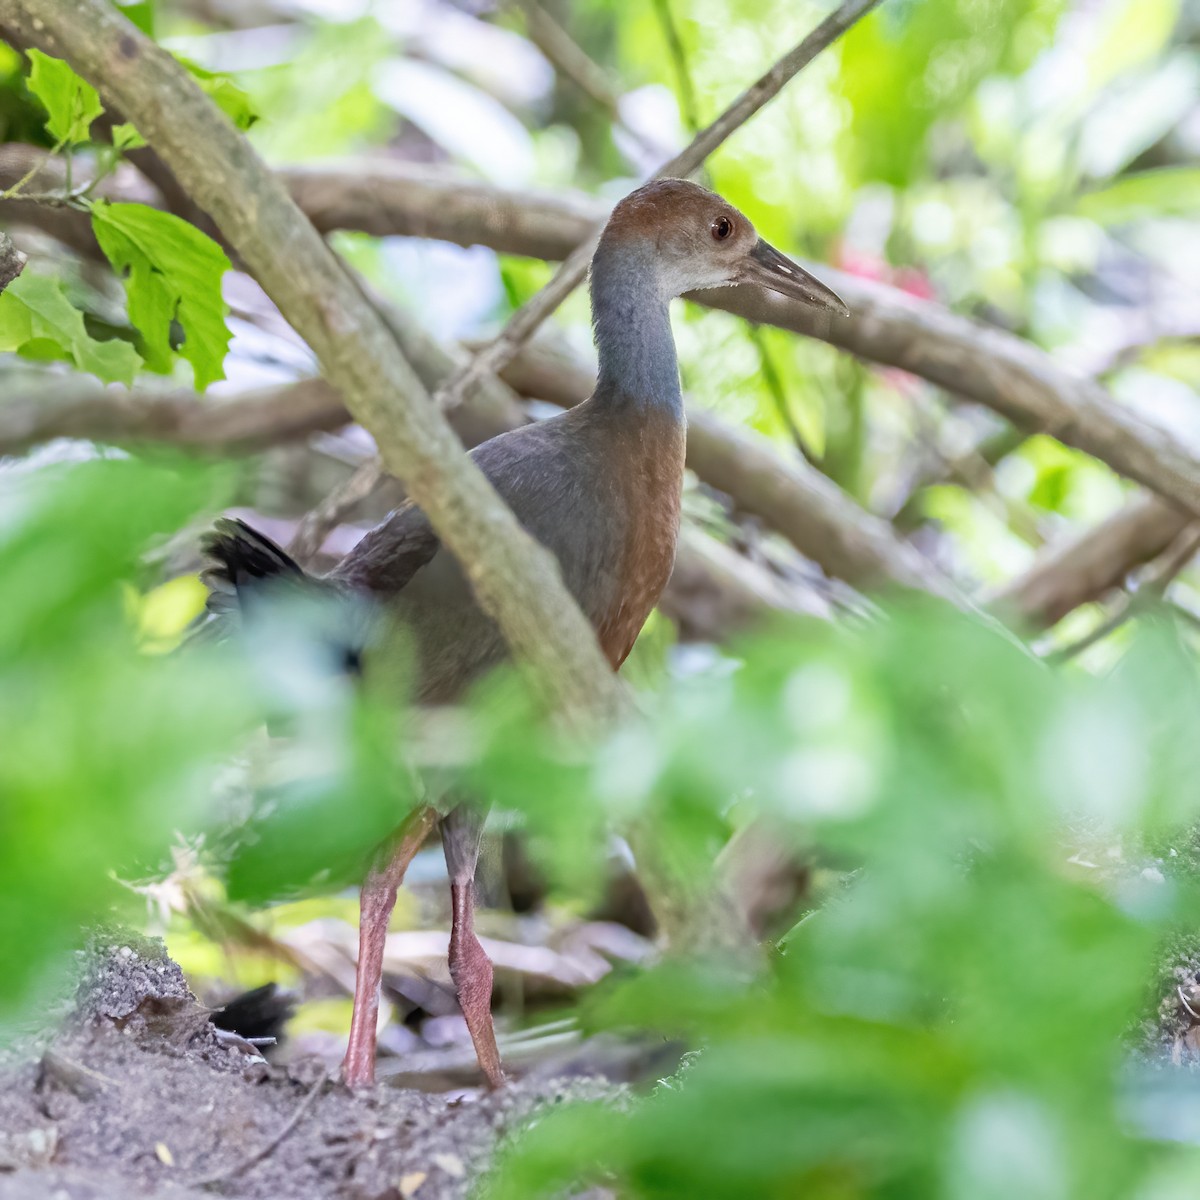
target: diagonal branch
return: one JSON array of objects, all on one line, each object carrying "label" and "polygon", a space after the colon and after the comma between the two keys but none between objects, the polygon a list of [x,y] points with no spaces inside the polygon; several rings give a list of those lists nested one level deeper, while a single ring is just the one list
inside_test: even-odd
[{"label": "diagonal branch", "polygon": [[1030,630],[1049,628],[1075,609],[1121,587],[1131,571],[1164,553],[1183,533],[1189,524],[1188,516],[1154,496],[1144,494],[1133,499],[1107,519],[1063,543],[1049,547],[1028,570],[985,596],[987,606],[1011,617]]},{"label": "diagonal branch", "polygon": [[1107,618],[1077,641],[1049,652],[1044,656],[1046,661],[1056,664],[1061,664],[1075,658],[1093,646],[1104,640],[1132,618],[1162,601],[1169,586],[1188,565],[1200,549],[1200,528],[1192,526],[1184,529],[1179,536],[1168,548],[1162,559],[1133,592],[1126,592]]},{"label": "diagonal branch", "polygon": [[388,469],[401,478],[465,570],[484,610],[496,620],[519,662],[530,669],[547,700],[569,718],[616,709],[619,687],[607,668],[589,624],[568,595],[552,556],[525,533],[463,449],[377,312],[252,147],[179,63],[103,0],[0,0],[0,19],[49,52],[64,58],[132,121],[188,193],[211,217],[292,325],[308,343],[354,416],[374,434]]},{"label": "diagonal branch", "polygon": [[[764,74],[680,152],[655,172],[652,178],[685,177],[698,169],[709,155],[780,92],[788,82],[843,33],[881,1],[877,0],[843,0],[842,4]],[[550,281],[530,300],[514,312],[498,336],[481,350],[440,389],[434,400],[447,409],[460,402],[466,389],[483,377],[500,371],[541,325],[583,281],[600,233],[599,225],[586,234],[570,252]]]},{"label": "diagonal branch", "polygon": [[511,5],[522,14],[527,35],[559,75],[569,81],[605,113],[609,120],[648,153],[657,157],[664,149],[627,123],[621,111],[619,96],[612,86],[603,68],[591,59],[569,34],[537,0],[510,0]]}]

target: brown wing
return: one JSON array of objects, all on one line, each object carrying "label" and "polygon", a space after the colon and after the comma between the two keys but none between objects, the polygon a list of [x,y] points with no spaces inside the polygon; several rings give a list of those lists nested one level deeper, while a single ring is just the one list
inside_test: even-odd
[{"label": "brown wing", "polygon": [[429,563],[437,552],[441,544],[425,514],[409,501],[394,511],[384,522],[364,536],[354,548],[326,578],[356,589],[363,589],[376,594],[392,595],[403,589],[420,569]]}]

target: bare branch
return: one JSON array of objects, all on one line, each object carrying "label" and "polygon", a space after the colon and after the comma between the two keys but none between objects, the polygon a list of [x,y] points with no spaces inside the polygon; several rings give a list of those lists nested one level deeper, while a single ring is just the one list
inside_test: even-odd
[{"label": "bare branch", "polygon": [[602,657],[592,629],[566,591],[553,557],[527,534],[464,452],[377,312],[249,144],[181,65],[103,0],[0,0],[0,19],[69,63],[134,123],[192,199],[208,212],[291,324],[310,345],[356,418],[374,434],[388,469],[401,478],[467,572],[483,609],[496,619],[519,662],[528,666],[554,708],[570,717],[611,710],[619,703],[619,689]]},{"label": "bare branch", "polygon": [[360,504],[373,494],[385,478],[382,461],[377,457],[373,457],[359,466],[340,484],[302,518],[288,544],[288,551],[302,564],[308,564],[320,549],[329,533],[338,525]]},{"label": "bare branch", "polygon": [[[695,294],[688,298],[755,321],[816,337],[872,361],[900,367],[1010,418],[1024,433],[1042,431],[1084,451],[1192,512],[1200,512],[1200,463],[1165,435],[1120,409],[1099,385],[1067,370],[1034,345],[871,281],[823,267],[819,269],[853,310],[851,319],[832,319],[797,303],[755,289],[735,288]],[[561,259],[604,214],[605,205],[580,195],[509,191],[447,173],[395,162],[361,162],[291,169],[282,173],[296,200],[320,230],[355,229],[381,236],[392,234],[438,238],[467,246],[481,243],[499,251],[550,259]],[[0,182],[22,163],[16,147],[7,147],[0,159]],[[45,209],[31,217],[45,221],[60,214]]]},{"label": "bare branch", "polygon": [[897,539],[889,524],[858,507],[837,485],[799,457],[785,457],[762,435],[733,426],[713,414],[691,407],[688,411],[687,461],[704,481],[735,498],[738,508],[765,520],[831,574],[860,587],[899,586],[929,591],[960,604],[954,588],[917,552]]},{"label": "bare branch", "polygon": [[312,433],[340,428],[351,420],[341,399],[324,380],[312,379],[215,401],[190,391],[158,392],[107,387],[57,375],[40,386],[21,389],[8,386],[0,408],[0,455],[20,453],[35,445],[60,437],[86,438],[123,445],[144,441],[164,441],[213,453],[245,453],[308,436]]},{"label": "bare branch", "polygon": [[[844,0],[840,7],[771,67],[758,81],[739,96],[716,120],[700,132],[686,148],[656,171],[651,178],[684,177],[698,169],[708,156],[781,91],[794,76],[868,11],[877,6],[880,0]],[[499,335],[446,383],[434,399],[447,409],[460,402],[466,388],[487,375],[497,373],[584,279],[601,230],[598,225],[571,250],[551,280],[533,298],[514,312]]]},{"label": "bare branch", "polygon": [[1131,619],[1163,599],[1167,589],[1177,576],[1184,570],[1200,548],[1200,528],[1193,526],[1185,529],[1170,547],[1164,557],[1133,592],[1124,594],[1112,613],[1086,635],[1071,644],[1049,652],[1045,656],[1046,661],[1058,664],[1071,660],[1105,639]]},{"label": "bare branch", "polygon": [[1100,524],[1059,545],[1049,547],[1025,573],[994,590],[983,600],[989,608],[1006,615],[1026,629],[1049,628],[1079,606],[1098,599],[1122,585],[1133,569],[1160,556],[1180,537],[1189,523],[1187,516],[1154,496],[1140,495]]},{"label": "bare branch", "polygon": [[569,81],[605,113],[609,119],[648,153],[656,156],[664,150],[626,122],[620,108],[620,99],[603,68],[593,61],[546,9],[536,0],[510,0],[511,5],[522,14],[529,39],[542,53],[558,74]]},{"label": "bare branch", "polygon": [[677,626],[683,639],[718,642],[776,612],[828,617],[830,613],[813,592],[789,586],[774,573],[686,522],[682,531],[675,565],[660,607]]}]

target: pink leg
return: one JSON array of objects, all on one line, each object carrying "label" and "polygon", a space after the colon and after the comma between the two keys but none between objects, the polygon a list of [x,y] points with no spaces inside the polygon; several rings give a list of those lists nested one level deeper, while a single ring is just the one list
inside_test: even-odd
[{"label": "pink leg", "polygon": [[463,1014],[474,1044],[479,1064],[491,1089],[502,1087],[504,1080],[491,1012],[493,967],[474,931],[475,872],[484,816],[464,807],[453,810],[443,822],[442,837],[451,882],[452,926],[449,950],[449,967]]},{"label": "pink leg", "polygon": [[361,889],[359,947],[351,1030],[347,1050],[342,1066],[343,1081],[351,1088],[374,1084],[376,1037],[383,958],[389,919],[407,867],[424,842],[437,819],[434,808],[424,807],[413,812],[398,830],[391,844],[381,852],[380,859],[373,865]]}]

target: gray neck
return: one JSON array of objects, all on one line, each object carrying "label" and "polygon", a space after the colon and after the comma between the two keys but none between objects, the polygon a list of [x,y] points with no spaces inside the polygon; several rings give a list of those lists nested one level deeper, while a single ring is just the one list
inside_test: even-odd
[{"label": "gray neck", "polygon": [[602,244],[592,264],[591,289],[594,329],[599,358],[599,378],[593,402],[604,406],[635,411],[669,413],[682,418],[683,406],[675,347],[669,319],[669,300],[659,283],[653,246]]}]

